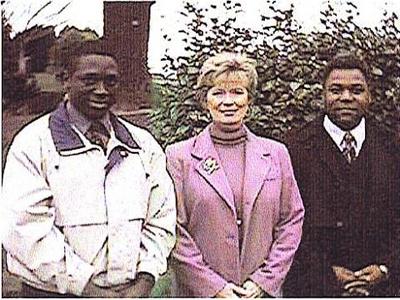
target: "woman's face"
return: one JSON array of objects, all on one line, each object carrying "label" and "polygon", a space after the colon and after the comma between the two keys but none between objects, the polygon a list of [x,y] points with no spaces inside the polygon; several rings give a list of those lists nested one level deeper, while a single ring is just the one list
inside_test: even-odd
[{"label": "woman's face", "polygon": [[214,86],[207,92],[207,107],[212,117],[214,123],[218,123],[224,125],[236,125],[242,123],[248,109],[249,103],[249,95],[246,87],[249,85],[249,80],[243,76],[239,76],[236,74],[222,74],[216,78]]}]

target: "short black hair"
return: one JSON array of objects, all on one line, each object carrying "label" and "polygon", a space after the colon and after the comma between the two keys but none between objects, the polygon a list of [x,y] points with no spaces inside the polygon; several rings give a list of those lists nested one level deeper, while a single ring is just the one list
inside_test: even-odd
[{"label": "short black hair", "polygon": [[95,54],[109,56],[113,58],[117,61],[115,56],[109,45],[102,40],[96,40],[94,41],[85,41],[81,42],[81,41],[68,44],[63,47],[61,51],[61,66],[63,70],[71,74],[75,71],[77,60],[81,57],[87,55]]},{"label": "short black hair", "polygon": [[325,85],[327,79],[332,71],[336,69],[359,69],[364,76],[367,83],[370,81],[370,71],[368,66],[364,60],[360,57],[352,53],[347,52],[345,53],[340,53],[336,55],[329,61],[324,70],[322,80],[323,85]]}]

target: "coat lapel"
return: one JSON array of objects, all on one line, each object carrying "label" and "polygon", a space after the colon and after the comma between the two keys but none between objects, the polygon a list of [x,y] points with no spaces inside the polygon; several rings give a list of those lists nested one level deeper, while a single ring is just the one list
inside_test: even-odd
[{"label": "coat lapel", "polygon": [[244,179],[243,202],[243,215],[246,223],[249,218],[251,211],[264,183],[268,178],[273,179],[275,176],[272,171],[272,158],[269,149],[262,147],[261,141],[254,134],[247,130],[248,141],[246,147],[245,172]]},{"label": "coat lapel", "polygon": [[341,181],[343,176],[342,175],[345,169],[349,167],[347,162],[342,155],[342,154],[333,141],[329,135],[324,129],[321,123],[318,130],[323,131],[315,136],[321,139],[320,141],[315,141],[314,145],[316,153],[320,158],[324,166],[328,168],[328,169],[337,180]]},{"label": "coat lapel", "polygon": [[236,217],[236,212],[233,194],[219,158],[218,154],[213,144],[209,131],[209,126],[201,133],[200,133],[196,139],[194,147],[192,151],[192,156],[198,159],[195,169],[207,183],[211,185],[221,198],[225,201]]},{"label": "coat lapel", "polygon": [[64,101],[58,105],[57,109],[50,113],[49,122],[49,127],[54,144],[57,152],[73,151],[78,152],[84,152],[88,150],[85,149],[85,145],[79,136],[77,132],[74,131],[71,125],[67,111],[66,106],[66,102]]},{"label": "coat lapel", "polygon": [[[85,144],[83,140],[87,140],[79,130],[73,128],[67,109],[67,102],[65,101],[60,103],[56,110],[50,113],[49,122],[49,127],[55,147],[58,153],[63,156],[76,155],[93,149],[93,146],[87,143]],[[110,121],[115,133],[115,137],[121,142],[120,148],[124,148],[134,154],[140,147],[133,138],[129,131],[123,123],[114,114],[110,113]],[[117,152],[112,151],[110,157],[110,163],[109,167],[115,166],[117,157],[118,157]]]}]

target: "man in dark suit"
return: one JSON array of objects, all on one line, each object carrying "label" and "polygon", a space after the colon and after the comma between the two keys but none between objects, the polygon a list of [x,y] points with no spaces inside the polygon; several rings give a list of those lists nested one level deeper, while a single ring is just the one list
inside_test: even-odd
[{"label": "man in dark suit", "polygon": [[379,296],[394,296],[399,287],[399,260],[400,174],[399,149],[391,135],[378,127],[372,120],[366,117],[366,110],[371,100],[368,84],[368,68],[362,60],[352,54],[343,54],[334,57],[327,66],[324,77],[325,114],[301,128],[290,131],[286,139],[293,163],[295,174],[305,206],[305,216],[302,241],[292,269],[287,278],[284,295],[293,297]]}]

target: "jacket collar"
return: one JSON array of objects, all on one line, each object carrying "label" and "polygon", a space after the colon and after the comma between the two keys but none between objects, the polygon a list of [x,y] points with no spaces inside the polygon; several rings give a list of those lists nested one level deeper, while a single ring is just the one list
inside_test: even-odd
[{"label": "jacket collar", "polygon": [[350,165],[344,158],[340,150],[337,146],[332,138],[329,134],[325,129],[323,123],[324,117],[320,116],[309,124],[308,135],[307,140],[304,144],[304,151],[311,153],[317,158],[339,183],[344,180],[343,173],[346,170],[351,171],[354,164]]},{"label": "jacket collar", "polygon": [[217,193],[227,204],[236,218],[236,214],[234,202],[234,197],[227,178],[223,169],[222,168],[222,164],[212,141],[210,133],[210,124],[196,137],[194,147],[192,150],[192,156],[199,160],[195,166],[196,171],[203,177],[203,179],[209,183]]},{"label": "jacket collar", "polygon": [[[191,153],[193,157],[199,160],[195,166],[196,170],[215,190],[231,209],[235,217],[237,217],[232,190],[229,185],[229,183],[214,145],[209,131],[210,125],[195,138],[195,143]],[[278,175],[271,171],[277,169],[272,167],[272,161],[269,148],[265,146],[261,139],[255,135],[246,127],[245,128],[247,135],[246,148],[244,185],[243,200],[249,203],[248,207],[250,211],[265,181],[269,179],[274,179]],[[250,212],[244,211],[245,217]]]},{"label": "jacket collar", "polygon": [[[49,121],[49,126],[52,138],[56,148],[57,152],[72,151],[83,151],[86,146],[76,131],[72,127],[66,107],[67,102],[63,102],[50,114]],[[134,140],[128,130],[124,125],[114,114],[110,113],[110,121],[115,133],[116,138],[128,147],[134,149],[140,148]]]},{"label": "jacket collar", "polygon": [[114,114],[110,113],[110,121],[115,132],[116,138],[118,139],[124,144],[131,148],[136,149],[140,148],[140,147],[133,138],[132,136],[126,127]]},{"label": "jacket collar", "polygon": [[[304,147],[305,151],[314,151],[319,158],[336,177],[338,181],[343,181],[343,169],[353,170],[356,163],[355,161],[350,165],[345,161],[341,152],[337,147],[330,135],[328,134],[323,125],[323,116],[311,122],[308,132],[308,137]],[[365,140],[358,155],[358,160],[365,160],[369,158],[367,154],[372,147],[383,153],[387,153],[391,149],[396,149],[393,145],[393,138],[388,138],[388,135],[379,129],[379,125],[370,117],[366,115],[365,120]]]}]

